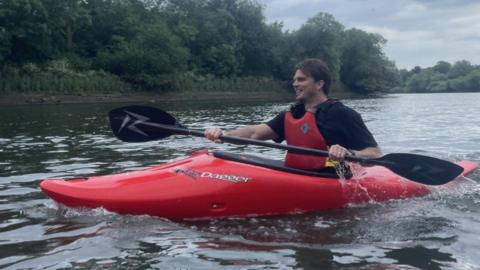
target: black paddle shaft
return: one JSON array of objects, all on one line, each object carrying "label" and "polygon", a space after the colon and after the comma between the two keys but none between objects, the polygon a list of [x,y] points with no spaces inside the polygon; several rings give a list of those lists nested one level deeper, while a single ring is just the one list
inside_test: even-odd
[{"label": "black paddle shaft", "polygon": [[[109,115],[111,127],[115,136],[124,141],[129,142],[142,142],[162,139],[175,134],[200,137],[204,137],[204,131],[192,130],[187,128],[178,123],[174,117],[166,112],[156,108],[143,106],[128,106],[112,110]],[[347,155],[345,160],[359,163],[365,165],[375,165],[384,166],[399,175],[413,181],[430,185],[439,185],[444,184],[458,177],[463,171],[462,167],[451,162],[427,156],[405,153],[392,153],[377,159],[370,159]],[[249,144],[285,150],[292,152],[292,153],[327,157],[329,152],[320,150],[308,148],[275,143],[252,139],[222,135],[219,137],[222,141],[237,144]]]}]

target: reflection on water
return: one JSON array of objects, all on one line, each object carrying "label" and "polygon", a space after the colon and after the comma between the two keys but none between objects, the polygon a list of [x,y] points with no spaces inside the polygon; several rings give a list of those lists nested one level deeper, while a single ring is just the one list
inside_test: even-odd
[{"label": "reflection on water", "polygon": [[[227,269],[480,269],[480,263],[480,200],[479,171],[472,175],[461,185],[436,188],[432,194],[424,198],[368,204],[314,214],[276,217],[175,222],[147,216],[122,216],[102,210],[74,210],[57,206],[40,192],[38,185],[41,179],[53,177],[74,177],[115,173],[181,158],[191,152],[204,147],[281,159],[285,153],[279,150],[246,145],[213,144],[201,138],[174,136],[158,142],[124,143],[114,138],[109,129],[107,111],[124,104],[9,106],[0,109],[0,269],[57,269],[61,268],[100,269],[212,269],[221,267]],[[347,104],[360,111],[385,152],[408,152],[425,154],[451,160],[466,159],[480,161],[480,118],[470,118],[465,115],[479,115],[480,93],[463,94],[397,95],[376,99],[345,100]],[[176,116],[184,125],[197,129],[215,126],[227,128],[267,121],[289,104],[218,104],[173,104],[159,105]]]}]

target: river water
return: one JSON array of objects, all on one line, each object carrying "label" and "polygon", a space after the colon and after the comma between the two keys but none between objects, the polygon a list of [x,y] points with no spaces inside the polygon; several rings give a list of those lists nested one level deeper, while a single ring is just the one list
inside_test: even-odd
[{"label": "river water", "polygon": [[[439,188],[430,195],[420,198],[352,206],[342,209],[312,214],[277,217],[175,222],[148,216],[123,216],[100,209],[79,211],[58,206],[40,192],[39,183],[43,178],[99,175],[132,170],[180,158],[195,150],[207,148],[281,159],[284,152],[260,147],[209,143],[201,138],[175,136],[161,141],[144,143],[123,143],[111,135],[106,116],[109,110],[125,104],[82,104],[78,105],[45,105],[3,106],[0,111],[0,268],[15,269],[298,269],[480,269],[480,172],[476,172],[454,189]],[[480,160],[480,93],[460,94],[426,94],[394,95],[381,98],[343,100],[346,104],[359,111],[385,152],[405,152],[429,155],[449,160]],[[288,107],[288,103],[254,104],[214,103],[210,104],[167,104],[157,105],[176,115],[181,122],[191,128],[202,129],[213,126],[231,128],[267,120]]]}]

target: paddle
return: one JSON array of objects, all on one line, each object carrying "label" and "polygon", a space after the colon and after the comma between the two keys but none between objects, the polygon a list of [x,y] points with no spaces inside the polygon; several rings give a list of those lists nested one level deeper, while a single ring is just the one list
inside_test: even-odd
[{"label": "paddle", "polygon": [[[114,135],[123,141],[130,142],[142,142],[162,139],[171,135],[177,134],[204,137],[204,132],[202,131],[188,129],[180,124],[174,117],[166,112],[156,108],[144,106],[128,106],[112,110],[109,114],[110,122]],[[369,159],[353,156],[346,156],[345,160],[359,163],[365,165],[380,165],[405,178],[420,183],[430,185],[441,185],[451,181],[459,176],[463,171],[462,167],[451,162],[431,157],[421,155],[404,153],[392,153],[376,159]],[[219,138],[225,142],[240,144],[250,144],[286,150],[299,154],[305,154],[319,156],[328,156],[328,152],[320,150],[274,143],[251,139],[223,135]]]}]

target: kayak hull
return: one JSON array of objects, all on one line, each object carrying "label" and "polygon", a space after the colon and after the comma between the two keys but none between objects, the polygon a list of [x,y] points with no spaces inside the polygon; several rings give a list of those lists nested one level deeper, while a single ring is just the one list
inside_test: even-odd
[{"label": "kayak hull", "polygon": [[[43,192],[55,201],[73,208],[102,208],[122,214],[158,216],[174,220],[185,219],[278,215],[309,212],[345,207],[350,204],[356,204],[374,201],[378,202],[395,199],[423,196],[429,193],[430,189],[425,185],[403,179],[385,168],[377,166],[365,168],[359,175],[347,180],[296,174],[229,160],[218,158],[207,151],[198,151],[187,158],[166,164],[154,166],[138,171],[112,175],[67,180],[59,179],[47,179],[41,182],[40,186]],[[479,165],[473,162],[465,161],[457,163],[464,168],[464,174],[468,174]]]}]

